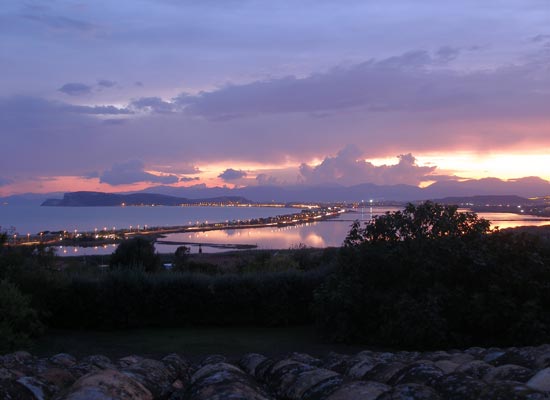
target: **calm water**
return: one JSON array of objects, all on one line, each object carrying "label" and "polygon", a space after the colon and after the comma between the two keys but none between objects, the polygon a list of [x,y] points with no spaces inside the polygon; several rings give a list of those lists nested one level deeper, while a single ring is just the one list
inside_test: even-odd
[{"label": "calm water", "polygon": [[[158,226],[186,225],[198,221],[207,221],[211,222],[272,216],[297,212],[297,209],[272,208],[198,207],[94,207],[87,208],[49,207],[26,207],[4,206],[0,208],[0,223],[2,227],[16,226],[20,234],[32,233],[44,230],[71,230],[89,231],[97,228],[117,226],[117,228],[141,225]],[[342,214],[338,219],[282,228],[275,227],[172,234],[166,236],[165,240],[181,242],[191,247],[193,253],[198,252],[198,244],[202,245],[203,252],[216,252],[227,251],[228,247],[219,247],[219,245],[253,245],[263,249],[287,249],[303,244],[307,246],[320,248],[341,245],[354,219],[367,220],[376,215],[400,209],[395,207],[366,207],[355,212]],[[521,225],[538,226],[550,224],[550,220],[543,218],[505,213],[478,213],[481,217],[489,219],[493,226],[498,226],[502,229]],[[59,247],[57,252],[61,255],[78,255],[111,254],[117,245],[109,245],[89,248]],[[156,244],[157,251],[164,253],[174,252],[178,245]]]},{"label": "calm water", "polygon": [[44,230],[54,231],[65,230],[70,232],[75,230],[82,231],[92,231],[96,228],[101,229],[105,227],[110,230],[114,227],[119,228],[154,226],[179,226],[193,224],[199,222],[219,222],[229,220],[248,219],[294,213],[301,211],[296,209],[267,207],[125,207],[58,207],[18,206],[6,205],[0,207],[0,226],[4,229],[14,226],[19,235],[34,234]]}]

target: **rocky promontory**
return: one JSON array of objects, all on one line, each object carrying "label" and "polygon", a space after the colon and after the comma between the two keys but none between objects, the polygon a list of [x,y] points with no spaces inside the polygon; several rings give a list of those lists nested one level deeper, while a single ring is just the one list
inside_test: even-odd
[{"label": "rocky promontory", "polygon": [[479,399],[486,400],[509,399],[550,399],[550,344],[536,347],[510,348],[471,348],[463,350],[420,352],[387,352],[363,351],[353,355],[330,353],[320,357],[299,353],[290,353],[276,358],[253,353],[245,354],[239,359],[229,359],[221,355],[211,355],[198,362],[191,362],[181,354],[170,354],[159,360],[132,355],[115,360],[102,355],[92,355],[80,359],[64,353],[48,357],[37,357],[22,351],[0,356],[0,400],[102,400],[125,399],[148,400],[158,399],[175,400],[227,399],[342,400],[438,400]]}]

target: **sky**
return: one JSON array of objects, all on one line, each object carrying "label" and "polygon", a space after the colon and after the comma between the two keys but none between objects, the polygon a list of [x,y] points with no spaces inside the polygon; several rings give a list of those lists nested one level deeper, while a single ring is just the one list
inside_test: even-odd
[{"label": "sky", "polygon": [[116,0],[3,0],[0,14],[0,195],[83,190],[122,192],[160,185],[183,186],[320,185],[337,183],[349,186],[362,183],[428,185],[434,182],[493,177],[507,179],[536,176],[550,181],[550,3],[546,0],[464,0],[457,2],[434,0],[276,0]]}]

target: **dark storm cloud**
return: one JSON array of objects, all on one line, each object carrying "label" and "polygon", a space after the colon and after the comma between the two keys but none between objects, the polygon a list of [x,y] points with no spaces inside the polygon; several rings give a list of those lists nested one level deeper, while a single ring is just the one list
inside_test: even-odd
[{"label": "dark storm cloud", "polygon": [[181,182],[185,182],[196,181],[200,179],[199,177],[182,177],[178,180]]},{"label": "dark storm cloud", "polygon": [[550,40],[550,34],[540,34],[531,38],[531,41],[537,43],[545,42],[549,40]]},{"label": "dark storm cloud", "polygon": [[59,91],[72,96],[77,96],[90,94],[92,90],[92,87],[83,83],[66,83],[61,87],[57,90]]},{"label": "dark storm cloud", "polygon": [[135,160],[121,163],[115,163],[110,170],[104,171],[100,176],[100,182],[112,185],[118,185],[138,183],[144,182],[151,183],[171,184],[176,183],[180,180],[176,175],[155,175],[144,171],[144,165],[141,161]]},{"label": "dark storm cloud", "polygon": [[247,176],[246,172],[242,170],[237,170],[230,168],[223,171],[220,175],[219,173],[218,177],[225,181],[232,181],[237,180],[243,178]]},{"label": "dark storm cloud", "polygon": [[174,99],[174,103],[182,108],[185,113],[202,116],[214,120],[221,120],[265,114],[296,113],[319,113],[358,108],[371,112],[430,111],[448,110],[468,114],[484,114],[488,116],[496,114],[544,114],[550,111],[550,93],[540,88],[550,86],[550,77],[546,72],[547,58],[534,62],[491,69],[459,72],[439,67],[442,62],[447,62],[458,56],[460,50],[447,46],[440,48],[434,56],[425,51],[414,51],[380,60],[372,60],[349,67],[334,68],[325,73],[314,74],[303,78],[291,76],[239,85],[228,85],[212,91],[192,95],[185,93]]},{"label": "dark storm cloud", "polygon": [[280,185],[283,183],[279,179],[271,175],[265,173],[261,173],[256,176],[256,181],[258,185],[265,186],[273,186]]},{"label": "dark storm cloud", "polygon": [[[24,96],[13,96],[5,98],[0,97],[0,111],[9,112],[12,117],[18,115],[30,114],[35,115],[51,115],[52,117],[59,116],[63,114],[79,114],[102,115],[126,115],[134,113],[126,108],[120,108],[110,105],[105,106],[101,105],[93,106],[88,106],[74,105],[67,103],[34,97]],[[23,125],[25,121],[20,121]]]},{"label": "dark storm cloud", "polygon": [[57,30],[68,31],[78,31],[83,32],[90,31],[94,29],[94,25],[88,22],[68,17],[56,15],[36,14],[28,14],[21,16],[26,19],[46,26],[51,29]]},{"label": "dark storm cloud", "polygon": [[371,183],[387,185],[400,184],[408,184],[417,185],[423,181],[432,179],[430,174],[434,172],[437,167],[418,166],[414,157],[410,154],[398,155],[399,162],[394,165],[386,165],[376,166],[362,158],[362,153],[356,146],[348,145],[335,156],[332,157],[328,156],[318,165],[313,167],[305,164],[300,165],[300,174],[304,179],[304,183],[310,184],[331,183],[337,183],[345,185],[353,185],[367,182]]},{"label": "dark storm cloud", "polygon": [[174,111],[174,104],[165,101],[158,97],[144,97],[131,101],[129,106],[134,109],[142,111],[157,113],[170,113]]},{"label": "dark storm cloud", "polygon": [[3,186],[8,185],[14,183],[14,181],[10,179],[6,178],[4,178],[0,177],[0,187]]},{"label": "dark storm cloud", "polygon": [[100,80],[97,82],[98,86],[105,88],[109,88],[113,87],[117,84],[115,81],[105,80]]}]

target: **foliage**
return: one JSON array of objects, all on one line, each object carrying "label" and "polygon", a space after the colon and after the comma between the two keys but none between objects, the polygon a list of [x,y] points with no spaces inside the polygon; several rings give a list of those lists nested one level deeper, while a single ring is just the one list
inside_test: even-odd
[{"label": "foliage", "polygon": [[115,270],[97,274],[51,274],[53,281],[42,276],[27,276],[24,287],[33,288],[39,285],[50,288],[41,291],[34,296],[39,304],[44,304],[50,312],[49,325],[56,328],[104,328],[108,329],[155,326],[169,327],[207,325],[236,325],[241,324],[267,326],[312,323],[309,307],[313,299],[313,292],[326,275],[325,271],[300,272],[290,271],[276,273],[207,275],[192,273],[167,272],[152,274],[137,270]]},{"label": "foliage", "polygon": [[428,201],[418,205],[409,203],[403,211],[387,212],[383,215],[377,216],[371,221],[367,222],[362,229],[358,221],[354,222],[349,233],[344,242],[346,246],[356,246],[366,242],[394,242],[406,240],[415,240],[432,239],[444,237],[452,237],[475,238],[490,232],[490,221],[480,218],[475,213],[467,212],[458,212],[458,207],[454,205],[442,205]]},{"label": "foliage", "polygon": [[[357,232],[351,232],[347,247],[343,248],[335,271],[316,292],[313,310],[318,324],[324,333],[333,340],[410,348],[461,347],[475,345],[499,346],[536,344],[547,341],[550,327],[550,249],[535,237],[501,232],[488,233],[488,226],[474,214],[464,216],[443,212],[441,206],[430,204],[420,210],[431,210],[429,215],[414,213],[386,214],[378,225],[376,220],[360,233],[360,240],[353,240]],[[388,226],[388,231],[380,230],[381,226]]]},{"label": "foliage", "polygon": [[41,332],[43,328],[36,311],[30,307],[30,301],[28,297],[23,295],[15,285],[6,280],[0,280],[0,353],[12,351],[28,345],[31,337],[35,336]]},{"label": "foliage", "polygon": [[155,252],[154,244],[151,240],[138,236],[131,239],[121,242],[111,257],[110,262],[111,268],[126,269],[135,269],[150,272],[158,271],[161,267],[160,258]]},{"label": "foliage", "polygon": [[183,270],[188,260],[190,252],[190,248],[187,246],[179,246],[176,250],[174,254],[174,268],[177,270]]}]

